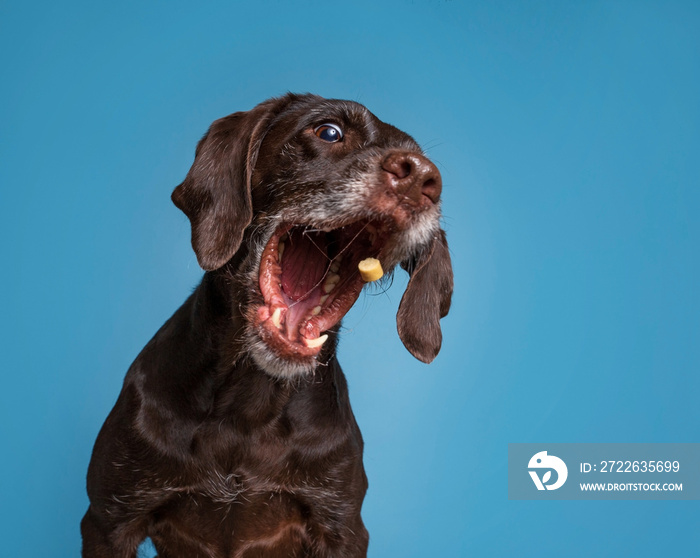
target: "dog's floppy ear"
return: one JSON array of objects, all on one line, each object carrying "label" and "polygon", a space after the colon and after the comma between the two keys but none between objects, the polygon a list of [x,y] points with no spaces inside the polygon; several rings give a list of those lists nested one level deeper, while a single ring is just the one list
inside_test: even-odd
[{"label": "dog's floppy ear", "polygon": [[412,355],[423,362],[429,363],[438,355],[442,341],[442,335],[439,320],[449,312],[453,287],[453,277],[451,261],[444,231],[440,229],[426,248],[415,258],[401,264],[409,273],[411,277],[400,303],[397,315],[397,329],[402,342]]},{"label": "dog's floppy ear", "polygon": [[286,98],[268,100],[248,112],[237,112],[214,122],[197,145],[194,162],[184,181],[174,189],[171,198],[175,205],[185,213],[191,222],[193,247],[200,265],[205,271],[221,268],[233,255],[240,245],[244,231],[253,218],[250,181],[261,143],[270,121],[286,103]]}]

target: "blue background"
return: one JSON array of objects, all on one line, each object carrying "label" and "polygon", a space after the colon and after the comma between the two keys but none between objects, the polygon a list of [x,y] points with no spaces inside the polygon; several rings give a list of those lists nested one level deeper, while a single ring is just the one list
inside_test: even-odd
[{"label": "blue background", "polygon": [[416,361],[401,347],[393,318],[406,280],[399,275],[388,293],[362,297],[347,319],[340,351],[355,411],[366,440],[366,466],[371,486],[362,512],[371,535],[370,557],[479,556],[688,556],[700,549],[699,502],[528,502],[507,500],[507,442],[697,442],[699,429],[700,353],[700,223],[700,5],[696,2],[437,2],[325,3],[309,1],[261,3],[97,2],[4,2],[0,8],[2,247],[1,525],[4,556],[78,556],[80,545],[78,523],[87,506],[84,477],[95,436],[119,391],[124,373],[141,348],[195,287],[201,275],[189,243],[189,225],[168,199],[192,163],[195,144],[212,120],[289,90],[359,100],[381,118],[411,133],[438,164],[444,179],[444,224],[451,244],[456,282],[452,312],[443,322],[444,350],[430,367]]}]

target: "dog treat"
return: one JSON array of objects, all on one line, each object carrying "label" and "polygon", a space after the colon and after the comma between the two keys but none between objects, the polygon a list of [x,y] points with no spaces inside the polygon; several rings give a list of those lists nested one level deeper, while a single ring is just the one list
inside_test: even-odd
[{"label": "dog treat", "polygon": [[383,272],[381,264],[379,260],[374,258],[367,258],[359,262],[358,267],[362,279],[366,282],[372,282],[378,280],[383,276]]}]

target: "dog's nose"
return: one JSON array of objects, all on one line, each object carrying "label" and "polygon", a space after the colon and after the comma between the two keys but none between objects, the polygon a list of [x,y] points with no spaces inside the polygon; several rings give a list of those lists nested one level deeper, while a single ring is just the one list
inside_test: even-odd
[{"label": "dog's nose", "polygon": [[425,157],[413,152],[393,152],[383,160],[381,166],[385,173],[385,178],[390,188],[419,204],[423,201],[421,196],[425,196],[433,203],[438,203],[442,187],[441,176],[435,165]]}]

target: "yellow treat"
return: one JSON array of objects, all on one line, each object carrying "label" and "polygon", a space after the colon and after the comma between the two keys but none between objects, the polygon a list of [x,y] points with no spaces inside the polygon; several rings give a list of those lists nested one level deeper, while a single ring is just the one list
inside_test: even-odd
[{"label": "yellow treat", "polygon": [[383,272],[380,261],[374,258],[367,258],[359,262],[358,268],[363,281],[368,282],[372,282],[378,280],[383,276]]}]

